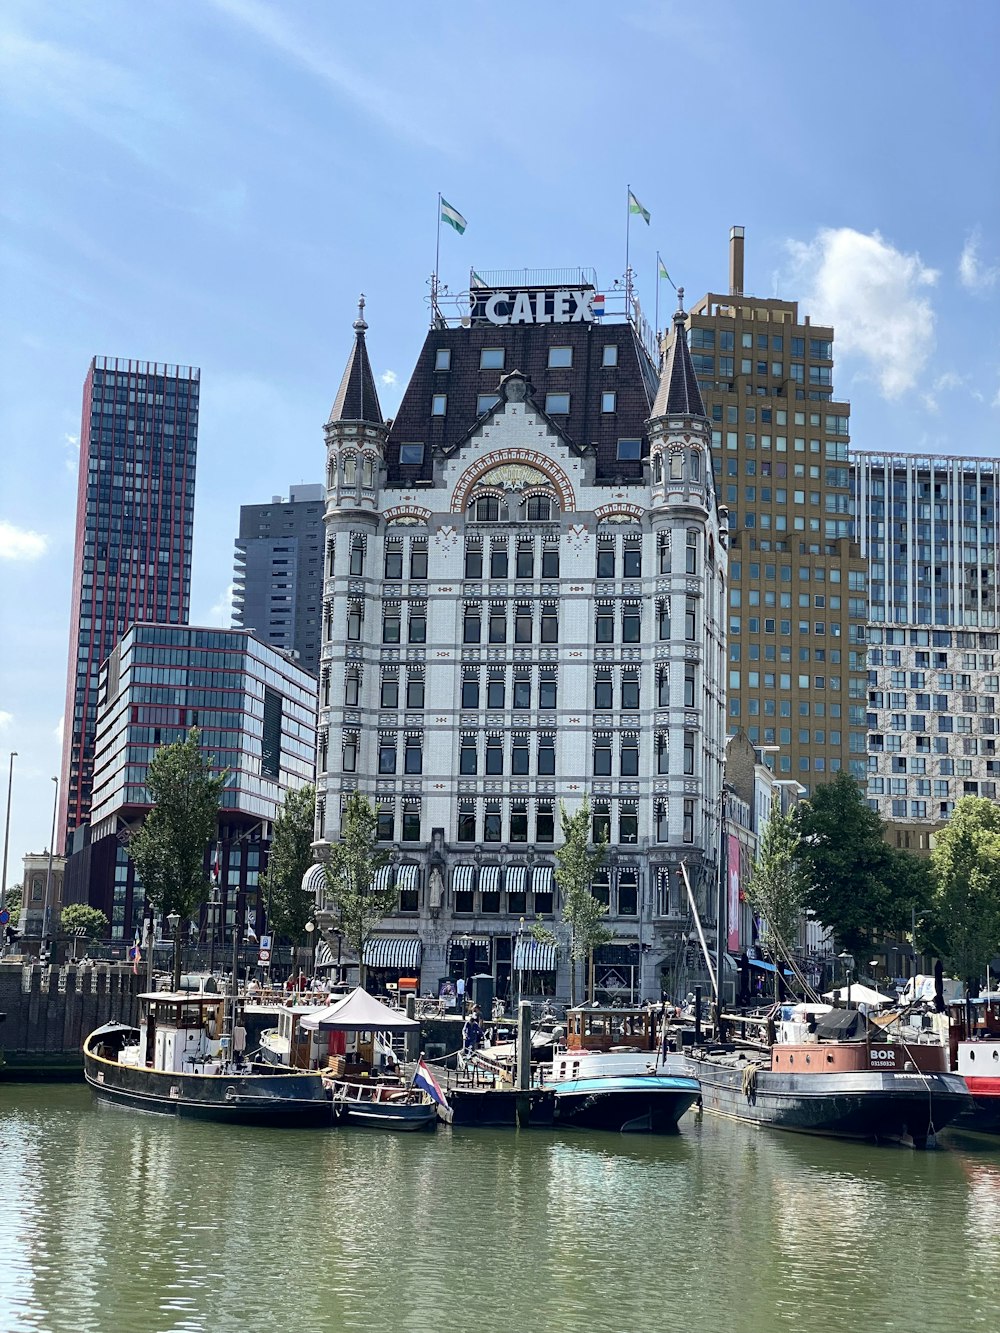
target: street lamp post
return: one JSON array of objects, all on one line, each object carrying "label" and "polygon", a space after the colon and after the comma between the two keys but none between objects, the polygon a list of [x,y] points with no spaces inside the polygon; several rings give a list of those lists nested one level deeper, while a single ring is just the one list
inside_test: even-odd
[{"label": "street lamp post", "polygon": [[10,758],[7,797],[5,827],[2,866],[2,878],[0,878],[0,912],[4,909],[6,901],[8,855],[12,792],[12,784],[14,760],[18,753],[11,751]]},{"label": "street lamp post", "polygon": [[210,892],[210,897],[208,905],[209,927],[210,934],[209,938],[210,946],[209,968],[210,974],[214,976],[214,960],[216,925],[220,895],[218,886],[213,885]]},{"label": "street lamp post", "polygon": [[177,912],[172,912],[167,915],[167,921],[173,936],[173,988],[175,992],[179,990],[180,984],[180,937],[179,933],[180,917]]},{"label": "street lamp post", "polygon": [[51,894],[54,847],[59,790],[59,778],[54,776],[52,780],[55,785],[53,804],[52,824],[49,847],[43,916],[42,943],[42,950],[48,960],[51,955],[51,922],[52,900]]},{"label": "street lamp post", "polygon": [[310,985],[315,977],[316,926],[315,921],[311,919],[305,923],[304,929],[308,937],[308,945],[310,953]]},{"label": "street lamp post", "polygon": [[846,1007],[850,1009],[851,997],[851,989],[852,975],[855,964],[855,960],[852,954],[845,950],[841,952],[838,956],[844,967],[846,974]]},{"label": "street lamp post", "polygon": [[525,919],[522,915],[519,920],[517,939],[515,951],[517,1001],[513,1009],[514,1016],[518,1016],[520,1003],[523,997],[523,963],[524,959],[523,948],[523,935]]}]

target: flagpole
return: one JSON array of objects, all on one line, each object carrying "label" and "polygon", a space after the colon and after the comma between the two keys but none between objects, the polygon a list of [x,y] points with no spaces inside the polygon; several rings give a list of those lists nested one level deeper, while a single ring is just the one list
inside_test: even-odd
[{"label": "flagpole", "polygon": [[625,285],[626,307],[626,317],[629,319],[631,281],[629,259],[630,226],[631,212],[631,187],[627,184],[627,204],[626,243]]},{"label": "flagpole", "polygon": [[659,288],[661,263],[659,251],[656,251],[656,257],[657,265],[656,274],[655,297],[655,312],[654,321],[657,339],[659,339],[660,328],[659,323]]},{"label": "flagpole", "polygon": [[432,282],[432,327],[436,324],[438,313],[438,282],[440,255],[440,229],[442,206],[442,195],[438,191],[437,200],[436,248],[434,272]]}]

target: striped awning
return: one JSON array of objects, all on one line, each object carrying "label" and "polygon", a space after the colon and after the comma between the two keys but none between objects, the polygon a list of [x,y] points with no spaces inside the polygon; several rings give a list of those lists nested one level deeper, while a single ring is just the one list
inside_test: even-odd
[{"label": "striped awning", "polygon": [[326,884],[325,867],[323,863],[316,863],[308,868],[303,877],[301,885],[303,892],[318,896]]},{"label": "striped awning", "polygon": [[515,971],[553,971],[557,968],[556,944],[540,942],[533,937],[523,937],[515,941],[514,960],[513,960]]},{"label": "striped awning", "polygon": [[506,888],[509,893],[525,892],[527,879],[527,867],[522,865],[509,866],[506,872]]},{"label": "striped awning", "polygon": [[372,884],[374,889],[379,890],[391,887],[393,880],[394,867],[390,864],[386,864],[376,871]]},{"label": "striped awning", "polygon": [[475,887],[475,866],[471,864],[460,864],[453,870],[452,887],[455,892],[464,891],[472,891]]},{"label": "striped awning", "polygon": [[532,888],[535,893],[551,893],[554,889],[554,881],[553,870],[551,866],[540,866],[533,869]]},{"label": "striped awning", "polygon": [[336,966],[336,961],[333,951],[328,943],[324,940],[319,940],[316,945],[315,958],[315,970],[325,969]]},{"label": "striped awning", "polygon": [[365,946],[364,960],[366,967],[385,968],[419,968],[421,956],[421,941],[414,937],[382,937],[369,940]]},{"label": "striped awning", "polygon": [[481,867],[479,885],[481,893],[500,893],[500,867],[496,865],[488,865]]},{"label": "striped awning", "polygon": [[411,862],[400,866],[398,872],[396,883],[396,887],[401,890],[415,889],[419,888],[419,867]]}]

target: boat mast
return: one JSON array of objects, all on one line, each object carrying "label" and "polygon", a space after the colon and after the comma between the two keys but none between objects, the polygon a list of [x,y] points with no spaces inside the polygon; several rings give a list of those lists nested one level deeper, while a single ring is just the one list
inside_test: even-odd
[{"label": "boat mast", "polygon": [[686,864],[682,859],[680,863],[679,872],[683,879],[688,899],[714,994],[716,1005],[720,1003],[718,980],[706,942],[697,906],[687,871]]}]

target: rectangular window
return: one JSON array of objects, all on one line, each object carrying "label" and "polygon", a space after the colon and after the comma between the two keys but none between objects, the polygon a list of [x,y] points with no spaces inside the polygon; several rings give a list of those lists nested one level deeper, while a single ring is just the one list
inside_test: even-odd
[{"label": "rectangular window", "polygon": [[640,643],[641,614],[637,606],[626,605],[623,612],[622,623],[622,643]]},{"label": "rectangular window", "polygon": [[426,611],[422,609],[415,609],[411,611],[408,623],[408,642],[413,643],[426,643]]},{"label": "rectangular window", "polygon": [[526,734],[514,735],[511,754],[512,762],[511,773],[518,776],[526,776],[529,772],[529,760],[530,754],[528,738]]},{"label": "rectangular window", "polygon": [[483,347],[480,353],[480,370],[493,369],[504,369],[504,349],[501,347]]},{"label": "rectangular window", "polygon": [[515,618],[515,643],[532,643],[532,612],[530,606],[520,606],[516,609]]},{"label": "rectangular window", "polygon": [[422,464],[424,460],[424,445],[421,443],[401,443],[400,448],[399,461],[401,465],[405,466]]},{"label": "rectangular window", "polygon": [[641,546],[626,544],[623,551],[623,576],[627,579],[633,579],[641,577]]},{"label": "rectangular window", "polygon": [[477,404],[476,411],[478,416],[483,416],[493,408],[500,400],[500,396],[493,393],[486,393],[477,396]]},{"label": "rectangular window", "polygon": [[463,642],[467,644],[473,644],[481,642],[481,613],[478,607],[473,608],[467,607],[464,614],[463,631]]},{"label": "rectangular window", "polygon": [[570,394],[561,392],[551,392],[546,394],[545,405],[545,412],[551,416],[568,414],[570,409]]},{"label": "rectangular window", "polygon": [[489,618],[488,641],[492,643],[506,643],[506,610],[491,610]]},{"label": "rectangular window", "polygon": [[542,643],[558,643],[558,611],[556,606],[543,604],[542,609],[540,626]]},{"label": "rectangular window", "polygon": [[635,845],[638,841],[638,812],[636,807],[631,805],[623,805],[619,812],[619,843],[625,845]]},{"label": "rectangular window", "polygon": [[559,552],[558,548],[544,548],[542,555],[542,579],[554,579],[559,577],[560,568],[559,561]]},{"label": "rectangular window", "polygon": [[638,739],[634,737],[625,737],[622,741],[620,753],[620,775],[624,777],[634,777],[639,775],[639,756]]},{"label": "rectangular window", "polygon": [[557,705],[557,681],[553,679],[541,679],[539,683],[539,708],[543,710],[555,709]]},{"label": "rectangular window", "polygon": [[613,707],[613,679],[610,673],[598,675],[595,679],[594,696],[594,709],[610,711]]},{"label": "rectangular window", "polygon": [[380,737],[379,748],[378,771],[382,774],[394,774],[396,770],[396,741],[394,736]]},{"label": "rectangular window", "polygon": [[515,843],[526,843],[528,839],[528,826],[527,805],[526,801],[514,801],[511,806],[510,823],[510,842]]},{"label": "rectangular window", "polygon": [[398,708],[399,687],[398,682],[398,677],[394,675],[385,675],[381,681],[380,708],[393,709]]},{"label": "rectangular window", "polygon": [[465,579],[481,579],[483,571],[483,557],[481,548],[475,547],[467,547],[465,554]]},{"label": "rectangular window", "polygon": [[389,581],[398,581],[402,579],[403,558],[402,551],[389,549],[385,552],[384,567],[384,580]]},{"label": "rectangular window", "polygon": [[615,344],[605,344],[603,347],[602,360],[602,366],[607,367],[616,367],[618,364],[618,346]]},{"label": "rectangular window", "polygon": [[457,833],[457,842],[472,843],[476,842],[476,823],[475,802],[470,800],[464,800],[459,802]]},{"label": "rectangular window", "polygon": [[377,840],[381,842],[393,841],[395,837],[395,808],[391,805],[379,805],[377,813]]},{"label": "rectangular window", "polygon": [[596,578],[601,579],[613,579],[615,575],[615,549],[613,545],[598,546],[597,557],[597,567]]},{"label": "rectangular window", "polygon": [[609,804],[605,801],[596,801],[593,806],[592,823],[592,841],[596,844],[610,841],[611,828],[610,809]]},{"label": "rectangular window", "polygon": [[602,736],[595,739],[593,750],[593,772],[595,776],[611,776],[611,741],[609,736]]},{"label": "rectangular window", "polygon": [[423,548],[412,548],[410,559],[410,580],[421,581],[427,579],[427,551]]},{"label": "rectangular window", "polygon": [[404,772],[408,774],[422,774],[422,752],[421,741],[419,737],[410,736],[406,738]]},{"label": "rectangular window", "polygon": [[564,346],[550,346],[548,354],[548,364],[549,368],[567,368],[572,366],[573,361],[572,348]]},{"label": "rectangular window", "polygon": [[407,683],[406,708],[412,710],[423,710],[425,694],[424,687],[424,678],[420,676],[409,676]]},{"label": "rectangular window", "polygon": [[500,802],[491,800],[486,802],[484,825],[484,842],[491,843],[498,843],[502,841],[502,815]]},{"label": "rectangular window", "polygon": [[603,391],[601,397],[602,413],[614,413],[616,409],[616,393],[613,391]]},{"label": "rectangular window", "polygon": [[[552,802],[539,801],[536,808],[536,836],[535,841],[539,843],[552,843],[554,839],[554,816]],[[536,913],[552,912],[551,894],[543,894],[535,893],[535,905]],[[548,906],[543,906],[540,900],[548,897]]]},{"label": "rectangular window", "polygon": [[467,710],[477,710],[479,706],[479,694],[480,690],[478,677],[466,677],[462,683],[461,708]]},{"label": "rectangular window", "polygon": [[550,734],[540,734],[538,739],[537,770],[540,776],[555,775],[555,737]]},{"label": "rectangular window", "polygon": [[447,394],[432,394],[431,413],[432,416],[439,417],[446,415],[447,403]]},{"label": "rectangular window", "polygon": [[518,710],[531,710],[531,679],[515,679],[513,685],[513,709]]},{"label": "rectangular window", "polygon": [[490,679],[487,684],[487,708],[492,711],[503,710],[505,706],[505,683],[502,679]]},{"label": "rectangular window", "polygon": [[404,808],[402,822],[402,842],[421,842],[421,833],[420,829],[421,815],[419,806],[414,808]]},{"label": "rectangular window", "polygon": [[633,461],[641,459],[642,453],[642,439],[626,438],[619,438],[617,442],[617,451],[616,456],[619,461]]},{"label": "rectangular window", "polygon": [[450,370],[451,360],[451,349],[446,347],[439,347],[435,349],[435,365],[434,367],[436,371],[446,371]]},{"label": "rectangular window", "polygon": [[612,608],[599,608],[596,615],[595,626],[595,637],[597,643],[612,643],[614,639],[614,613]]},{"label": "rectangular window", "polygon": [[533,579],[534,569],[534,552],[531,544],[518,544],[516,555],[516,579]]},{"label": "rectangular window", "polygon": [[460,751],[460,774],[464,776],[476,775],[478,768],[478,755],[475,735],[465,735],[461,738]]},{"label": "rectangular window", "polygon": [[638,710],[640,706],[638,677],[630,674],[622,677],[621,688],[621,709],[626,710]]}]

